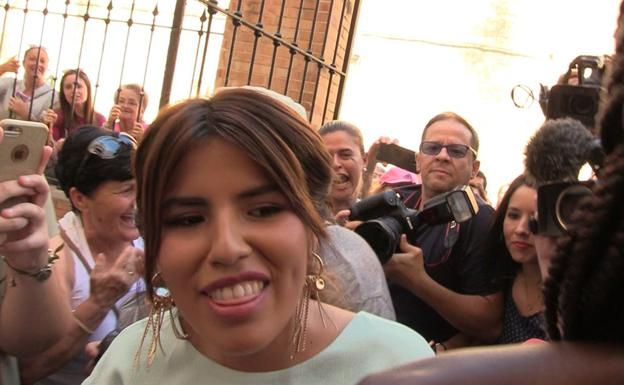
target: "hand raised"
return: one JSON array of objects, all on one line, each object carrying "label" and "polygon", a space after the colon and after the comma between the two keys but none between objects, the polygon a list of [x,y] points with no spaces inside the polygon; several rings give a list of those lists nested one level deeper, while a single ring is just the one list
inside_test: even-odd
[{"label": "hand raised", "polygon": [[387,278],[391,281],[407,289],[412,289],[417,288],[419,283],[427,276],[424,266],[423,254],[421,249],[408,243],[405,233],[401,236],[400,245],[401,253],[395,253],[383,266]]},{"label": "hand raised", "polygon": [[110,262],[104,254],[99,254],[95,259],[95,265],[91,273],[90,278],[91,291],[90,296],[96,303],[105,308],[110,308],[115,304],[141,276],[143,272],[143,251],[128,245],[117,258],[114,262]]},{"label": "hand raised", "polygon": [[27,198],[26,202],[19,203],[0,211],[0,253],[6,257],[10,265],[16,268],[29,271],[42,266],[46,263],[48,242],[47,229],[43,207],[48,195],[48,186],[43,177],[39,175],[22,176],[17,180],[13,180],[0,183],[0,204],[12,198],[23,197]]},{"label": "hand raised", "polygon": [[9,72],[17,73],[18,69],[19,71],[20,64],[15,55],[5,62],[1,64],[0,65],[0,75]]}]

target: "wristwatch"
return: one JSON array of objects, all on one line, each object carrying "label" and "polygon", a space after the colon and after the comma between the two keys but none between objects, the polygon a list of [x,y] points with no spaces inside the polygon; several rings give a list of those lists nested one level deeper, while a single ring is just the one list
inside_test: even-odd
[{"label": "wristwatch", "polygon": [[7,266],[16,273],[34,278],[38,282],[44,282],[51,276],[52,272],[52,267],[55,261],[59,259],[58,252],[64,247],[63,243],[54,250],[48,250],[48,259],[47,264],[40,268],[35,272],[31,272],[24,270],[19,269],[9,264],[5,257],[3,258]]}]

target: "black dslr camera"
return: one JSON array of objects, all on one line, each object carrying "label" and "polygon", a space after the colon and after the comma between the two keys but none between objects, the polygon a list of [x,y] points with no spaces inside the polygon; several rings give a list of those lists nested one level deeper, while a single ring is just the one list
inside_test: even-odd
[{"label": "black dslr camera", "polygon": [[[540,105],[547,119],[554,119],[568,117],[579,120],[587,127],[591,128],[595,126],[595,116],[598,111],[602,76],[604,72],[604,63],[601,57],[582,55],[577,57],[571,62],[567,71],[562,80],[564,84],[555,85],[549,91],[548,87],[542,85],[540,92]],[[577,85],[568,84],[571,80],[577,78]]]},{"label": "black dslr camera", "polygon": [[382,264],[388,261],[398,248],[401,234],[416,231],[422,226],[442,224],[454,221],[460,223],[472,218],[478,211],[478,206],[470,186],[459,186],[451,191],[437,196],[426,202],[421,210],[414,210],[406,207],[400,194],[393,190],[389,190],[369,197],[358,202],[350,209],[351,213],[348,219],[366,221],[355,229],[356,233],[363,237],[375,252]]},{"label": "black dslr camera", "polygon": [[573,222],[573,213],[583,198],[588,197],[592,195],[592,188],[595,182],[591,181],[574,181],[549,183],[538,187],[537,210],[537,218],[532,219],[529,223],[531,233],[557,237],[567,232]]}]

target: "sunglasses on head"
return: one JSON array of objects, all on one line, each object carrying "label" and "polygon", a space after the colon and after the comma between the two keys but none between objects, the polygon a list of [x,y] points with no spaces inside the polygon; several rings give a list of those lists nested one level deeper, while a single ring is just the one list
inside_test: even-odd
[{"label": "sunglasses on head", "polygon": [[76,176],[81,174],[89,158],[93,155],[97,156],[103,160],[116,158],[121,153],[122,145],[132,150],[136,150],[137,144],[136,140],[131,136],[125,133],[121,133],[117,136],[110,136],[106,135],[100,136],[92,140],[87,147],[87,151],[76,171]]},{"label": "sunglasses on head", "polygon": [[431,141],[426,141],[421,143],[420,150],[423,154],[428,155],[434,156],[439,154],[444,147],[451,158],[461,159],[465,157],[469,150],[473,153],[475,158],[477,157],[477,153],[474,149],[467,145],[461,144],[447,144],[445,145],[439,142]]}]

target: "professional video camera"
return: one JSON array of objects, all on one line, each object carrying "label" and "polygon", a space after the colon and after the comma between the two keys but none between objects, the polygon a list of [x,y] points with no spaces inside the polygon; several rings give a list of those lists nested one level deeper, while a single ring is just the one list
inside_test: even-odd
[{"label": "professional video camera", "polygon": [[529,226],[532,233],[537,234],[558,237],[568,231],[573,222],[573,214],[582,199],[592,195],[592,188],[595,182],[593,181],[570,181],[568,182],[561,182],[549,183],[538,187],[537,212],[537,218],[530,219]]},{"label": "professional video camera", "polygon": [[392,189],[369,197],[358,202],[350,209],[351,213],[349,219],[365,221],[354,230],[366,240],[376,253],[382,265],[388,261],[398,248],[401,234],[416,231],[422,226],[442,224],[454,221],[459,223],[464,222],[473,217],[478,211],[478,206],[470,186],[459,186],[451,191],[437,196],[426,202],[421,210],[408,209],[404,204],[401,195]]},{"label": "professional video camera", "polygon": [[570,117],[580,121],[587,127],[592,129],[595,125],[595,118],[599,106],[601,82],[604,71],[604,63],[602,57],[582,55],[575,58],[570,64],[568,70],[557,85],[553,86],[550,90],[545,86],[541,86],[539,102],[546,118],[551,119]]},{"label": "professional video camera", "polygon": [[581,121],[587,127],[592,129],[595,125],[595,116],[598,111],[602,78],[605,71],[605,62],[601,56],[580,55],[570,63],[567,71],[552,88],[540,84],[539,98],[536,98],[530,87],[522,84],[517,85],[512,89],[511,96],[514,105],[519,108],[527,108],[537,99],[544,115],[547,119],[554,119],[568,117]]}]

